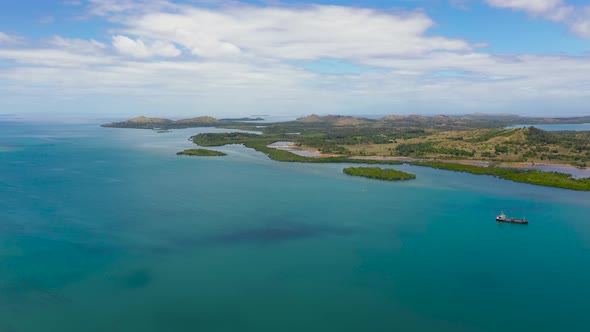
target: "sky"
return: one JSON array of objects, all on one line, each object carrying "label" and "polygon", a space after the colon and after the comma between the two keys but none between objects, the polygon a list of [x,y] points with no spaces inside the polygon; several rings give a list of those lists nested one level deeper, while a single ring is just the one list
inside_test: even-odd
[{"label": "sky", "polygon": [[402,0],[398,1],[356,0],[295,1],[169,0],[0,0],[0,113],[21,115],[126,117],[142,115],[175,118],[208,115],[219,117],[265,114],[278,116],[318,114],[360,115],[506,113],[534,116],[573,116],[590,115],[590,0]]}]

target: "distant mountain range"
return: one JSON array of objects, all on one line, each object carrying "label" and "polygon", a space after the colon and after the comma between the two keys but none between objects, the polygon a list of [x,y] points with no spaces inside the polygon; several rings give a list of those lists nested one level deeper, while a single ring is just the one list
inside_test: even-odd
[{"label": "distant mountain range", "polygon": [[[438,128],[466,128],[499,127],[522,124],[565,124],[590,123],[590,116],[561,118],[529,117],[507,114],[486,114],[476,113],[467,115],[454,116],[443,115],[429,116],[412,114],[408,115],[388,115],[378,119],[370,119],[361,117],[334,115],[319,116],[314,114],[300,118],[294,121],[284,122],[284,124],[294,124],[316,126],[354,127],[359,126],[427,127]],[[177,120],[141,116],[121,122],[113,122],[101,125],[105,127],[151,129],[165,129],[199,127],[210,127],[233,126],[237,124],[264,120],[260,118],[234,118],[218,119],[208,116],[203,116]]]}]

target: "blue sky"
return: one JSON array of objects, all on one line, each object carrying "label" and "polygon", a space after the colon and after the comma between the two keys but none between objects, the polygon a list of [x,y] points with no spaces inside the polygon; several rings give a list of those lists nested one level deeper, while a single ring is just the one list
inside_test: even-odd
[{"label": "blue sky", "polygon": [[259,114],[289,115],[322,114],[460,114],[478,112],[532,115],[588,115],[590,102],[590,2],[578,0],[500,0],[306,1],[124,0],[83,0],[49,1],[21,0],[0,2],[0,113],[45,115],[122,117],[140,114],[173,117],[205,115],[224,116]]}]

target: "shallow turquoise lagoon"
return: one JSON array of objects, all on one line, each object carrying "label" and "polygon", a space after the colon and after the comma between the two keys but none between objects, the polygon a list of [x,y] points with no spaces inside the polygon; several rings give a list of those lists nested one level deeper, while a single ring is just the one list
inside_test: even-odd
[{"label": "shallow turquoise lagoon", "polygon": [[[221,147],[228,157],[201,158],[175,156],[176,151],[195,146],[186,139],[202,130],[190,129],[161,133],[145,130],[100,128],[96,125],[40,125],[11,123],[0,125],[0,331],[377,331],[590,331],[590,193],[540,187],[491,178],[409,166],[392,166],[418,175],[415,181],[388,183],[342,175],[343,164],[315,165],[275,162],[254,151],[238,146]],[[494,217],[502,210],[514,217],[526,216],[531,225],[496,224]]]}]

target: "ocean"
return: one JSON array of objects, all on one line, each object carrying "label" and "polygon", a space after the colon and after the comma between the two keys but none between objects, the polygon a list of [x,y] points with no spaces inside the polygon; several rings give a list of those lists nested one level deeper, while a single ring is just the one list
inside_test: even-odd
[{"label": "ocean", "polygon": [[[0,332],[57,331],[415,331],[493,332],[522,331],[590,331],[590,193],[521,184],[494,178],[405,165],[387,166],[417,174],[417,180],[395,183],[346,176],[342,172],[343,164],[306,164],[273,162],[264,155],[237,145],[219,147],[228,157],[176,157],[175,152],[195,146],[187,139],[192,135],[213,129],[184,129],[163,133],[147,130],[101,128],[96,124],[30,124],[13,122],[0,124]],[[502,210],[514,217],[526,216],[530,225],[496,224],[495,217]]]}]

